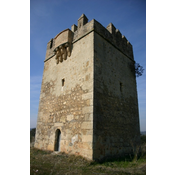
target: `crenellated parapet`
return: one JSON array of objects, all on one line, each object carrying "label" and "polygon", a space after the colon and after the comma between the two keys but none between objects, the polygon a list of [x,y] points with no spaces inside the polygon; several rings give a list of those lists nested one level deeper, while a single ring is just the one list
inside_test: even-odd
[{"label": "crenellated parapet", "polygon": [[78,20],[78,27],[75,25],[76,24],[72,25],[71,29],[74,34],[73,37],[73,43],[85,36],[89,33],[93,31],[97,33],[107,40],[109,42],[115,47],[130,58],[130,59],[134,59],[133,56],[133,50],[132,46],[125,36],[123,36],[119,30],[115,28],[115,27],[111,22],[105,29],[105,27],[101,25],[98,21],[94,20],[94,19],[89,22],[88,23],[88,19],[83,13],[80,18]]},{"label": "crenellated parapet", "polygon": [[117,29],[115,27],[111,22],[106,28],[99,23],[98,21],[94,20],[94,31],[100,35],[113,45],[115,47],[118,49],[124,54],[128,57],[133,60],[134,59],[133,56],[133,50],[132,46],[125,36],[121,34],[121,32]]},{"label": "crenellated parapet", "polygon": [[124,35],[122,35],[120,31],[117,29],[115,27],[111,22],[106,28],[99,23],[98,21],[94,20],[94,19],[89,22],[88,23],[88,19],[83,13],[80,18],[78,20],[78,26],[74,24],[71,26],[71,30],[67,29],[61,32],[49,41],[47,45],[47,48],[45,61],[46,61],[52,57],[55,56],[56,62],[57,64],[62,62],[71,56],[72,46],[75,42],[84,37],[93,31],[97,33],[106,40],[119,50],[128,57],[133,60],[134,60],[133,53],[133,49],[131,44]]}]

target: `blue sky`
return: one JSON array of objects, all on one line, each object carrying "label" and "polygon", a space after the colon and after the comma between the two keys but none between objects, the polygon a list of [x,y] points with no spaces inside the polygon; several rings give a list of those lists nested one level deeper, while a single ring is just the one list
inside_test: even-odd
[{"label": "blue sky", "polygon": [[49,40],[54,37],[63,30],[69,28],[75,23],[77,26],[77,21],[80,16],[84,13],[91,22],[92,19],[96,19],[99,22],[105,27],[111,22],[128,39],[133,46],[134,54],[134,58],[136,62],[143,66],[144,72],[142,76],[137,78],[138,99],[139,103],[140,127],[141,131],[146,131],[146,1],[144,0],[80,0],[73,1],[71,0],[31,0],[30,3],[30,128],[36,127],[37,115],[38,111],[40,91],[44,65],[44,61],[46,52],[46,46]]}]

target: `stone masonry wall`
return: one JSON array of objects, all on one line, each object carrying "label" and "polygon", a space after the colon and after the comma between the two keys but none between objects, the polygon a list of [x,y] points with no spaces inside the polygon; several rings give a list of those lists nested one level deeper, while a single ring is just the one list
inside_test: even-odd
[{"label": "stone masonry wall", "polygon": [[106,40],[97,33],[95,33],[94,38],[94,79],[94,121],[93,126],[94,130],[93,149],[94,154],[93,157],[95,159],[101,159],[106,157],[117,156],[122,156],[123,154],[132,153],[134,146],[139,143],[140,131],[139,124],[138,107],[136,85],[135,73],[133,71],[134,61],[125,55],[113,46],[110,42]]},{"label": "stone masonry wall", "polygon": [[[61,63],[57,64],[54,56],[46,61],[45,60],[43,77],[41,91],[36,134],[35,147],[41,149],[50,150],[54,151],[55,139],[55,133],[57,129],[60,129],[61,133],[60,150],[69,153],[79,154],[88,158],[92,159],[92,155],[93,119],[93,43],[93,33],[90,33],[84,37],[80,40],[73,43],[71,56],[69,57]],[[62,79],[64,79],[64,86],[62,86]]]}]

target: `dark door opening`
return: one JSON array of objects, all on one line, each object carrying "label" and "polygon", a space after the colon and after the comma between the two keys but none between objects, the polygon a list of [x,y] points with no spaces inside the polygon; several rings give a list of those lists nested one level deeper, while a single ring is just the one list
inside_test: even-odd
[{"label": "dark door opening", "polygon": [[55,133],[55,146],[54,151],[60,151],[60,144],[61,136],[61,132],[58,128]]}]

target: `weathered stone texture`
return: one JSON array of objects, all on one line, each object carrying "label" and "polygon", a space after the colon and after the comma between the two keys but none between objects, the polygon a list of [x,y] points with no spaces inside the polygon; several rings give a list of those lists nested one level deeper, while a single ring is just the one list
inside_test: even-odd
[{"label": "weathered stone texture", "polygon": [[[127,153],[131,153],[133,146],[138,144],[140,135],[137,97],[136,82],[134,71],[134,62],[132,46],[120,32],[116,30],[112,23],[108,25],[107,29],[95,20],[88,21],[87,16],[83,15],[79,18],[78,27],[74,24],[71,31],[67,29],[58,34],[55,38],[51,39],[47,45],[46,57],[44,63],[44,69],[41,90],[36,133],[35,147],[41,149],[50,150],[54,151],[56,143],[56,132],[58,128],[61,132],[59,150],[68,153],[79,154],[90,159],[101,159],[110,156],[120,156]],[[69,56],[67,53],[70,51]],[[66,53],[66,59],[64,59]]]},{"label": "weathered stone texture", "polygon": [[95,32],[94,41],[95,41],[94,46],[94,102],[93,131],[94,137],[93,141],[94,155],[93,159],[98,159],[103,158],[107,156],[115,156],[113,155],[121,156],[132,151],[132,143],[137,144],[139,143],[139,134],[140,134],[137,97],[135,74],[130,67],[134,65],[134,61],[128,58],[127,56],[120,52],[112,45],[98,34]]},{"label": "weathered stone texture", "polygon": [[[93,95],[93,45],[91,44],[93,40],[93,35],[91,32],[89,35],[74,43],[72,53],[70,57],[64,62],[60,64],[56,64],[55,56],[45,62],[44,69],[41,92],[40,98],[40,102],[38,116],[38,120],[36,138],[35,147],[39,148],[44,149],[54,150],[55,134],[56,129],[60,129],[61,133],[61,143],[60,147],[62,151],[80,154],[87,157],[92,159],[92,147],[88,146],[92,144],[92,131],[93,125],[92,120],[89,116],[93,114],[93,103],[92,105]],[[65,79],[64,86],[62,86],[62,79]],[[72,140],[76,135],[76,139],[72,144]],[[87,154],[87,150],[91,151]],[[89,45],[88,50],[86,45]],[[84,151],[85,148],[86,154]]]}]

